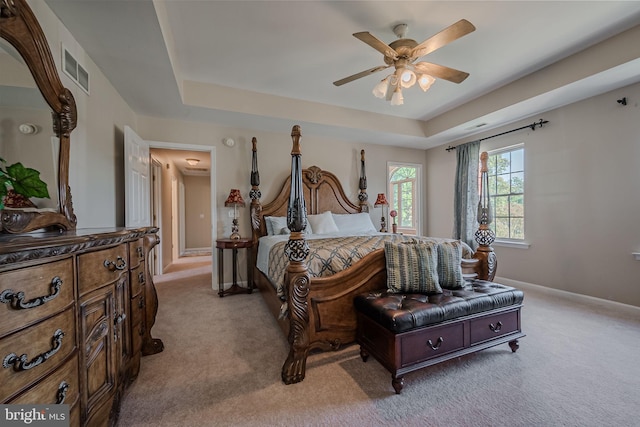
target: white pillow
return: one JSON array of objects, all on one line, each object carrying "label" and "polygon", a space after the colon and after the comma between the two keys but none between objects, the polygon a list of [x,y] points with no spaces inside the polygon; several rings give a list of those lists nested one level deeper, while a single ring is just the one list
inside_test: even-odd
[{"label": "white pillow", "polygon": [[340,232],[334,220],[331,212],[328,211],[321,214],[313,215],[308,215],[308,223],[310,224],[314,234],[324,234],[335,233]]},{"label": "white pillow", "polygon": [[[287,218],[283,216],[282,217],[268,216],[264,218],[267,230],[267,235],[290,234],[287,226]],[[305,234],[312,234],[312,229],[310,223],[308,222],[305,230]],[[283,231],[286,230],[286,232]]]},{"label": "white pillow", "polygon": [[359,213],[357,214],[332,214],[335,223],[340,233],[351,233],[355,234],[362,233],[368,233],[377,231],[371,220],[369,213]]}]

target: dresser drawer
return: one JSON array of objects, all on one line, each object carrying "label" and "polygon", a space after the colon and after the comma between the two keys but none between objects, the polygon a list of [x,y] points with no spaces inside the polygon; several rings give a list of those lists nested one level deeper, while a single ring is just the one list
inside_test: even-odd
[{"label": "dresser drawer", "polygon": [[14,392],[22,390],[29,385],[57,367],[76,348],[75,335],[76,337],[74,310],[69,309],[24,331],[9,336],[0,341],[0,360],[2,364],[0,371],[0,401],[4,401]]},{"label": "dresser drawer", "polygon": [[141,264],[131,270],[131,281],[130,279],[131,287],[131,296],[133,297],[138,295],[142,290],[146,280],[145,275],[145,271],[144,266],[145,265]]},{"label": "dresser drawer", "polygon": [[132,268],[137,266],[141,264],[144,260],[145,256],[144,255],[144,239],[138,239],[129,243],[129,256],[130,264]]},{"label": "dresser drawer", "polygon": [[78,360],[77,352],[75,355],[49,376],[8,403],[15,404],[67,404],[71,407],[79,399]]},{"label": "dresser drawer", "polygon": [[73,267],[72,258],[64,260],[15,270],[0,274],[0,316],[0,337],[62,310],[74,302],[73,280]]},{"label": "dresser drawer", "polygon": [[519,310],[513,310],[479,318],[472,320],[470,324],[470,331],[471,345],[472,345],[495,338],[499,336],[509,334],[520,330],[519,325]]},{"label": "dresser drawer", "polygon": [[83,295],[91,291],[113,282],[117,281],[120,276],[124,272],[128,271],[127,252],[127,246],[124,244],[112,248],[83,254],[78,257],[78,286],[80,295]]},{"label": "dresser drawer", "polygon": [[437,327],[432,327],[413,331],[401,337],[400,347],[401,351],[400,366],[402,367],[433,358],[464,347],[464,325],[460,323]]}]

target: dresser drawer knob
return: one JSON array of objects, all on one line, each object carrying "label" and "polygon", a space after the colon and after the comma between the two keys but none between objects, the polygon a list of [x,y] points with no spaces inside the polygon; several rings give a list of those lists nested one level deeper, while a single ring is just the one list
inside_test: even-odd
[{"label": "dresser drawer knob", "polygon": [[51,282],[51,292],[49,295],[37,297],[25,302],[25,293],[21,291],[15,292],[10,289],[5,290],[0,293],[0,302],[10,305],[12,308],[17,310],[34,308],[42,305],[58,296],[63,282],[57,275]]},{"label": "dresser drawer knob", "polygon": [[144,256],[143,248],[142,246],[138,246],[136,249],[138,256],[141,260]]},{"label": "dresser drawer knob", "polygon": [[34,358],[30,361],[27,361],[28,357],[24,354],[18,357],[14,352],[6,356],[3,360],[2,366],[7,369],[13,365],[14,371],[18,372],[28,370],[40,365],[58,352],[62,345],[62,338],[64,337],[64,333],[61,329],[57,329],[52,338],[52,348]]},{"label": "dresser drawer knob", "polygon": [[145,283],[145,278],[144,271],[143,273],[142,271],[138,273],[138,281],[140,285],[144,285]]},{"label": "dresser drawer knob", "polygon": [[430,346],[433,351],[435,351],[439,349],[442,344],[444,340],[441,336],[437,340],[435,346],[432,341],[433,340],[428,340],[427,344]]},{"label": "dresser drawer knob", "polygon": [[62,404],[66,398],[67,393],[70,386],[69,385],[66,381],[62,381],[59,386],[57,392],[56,404]]},{"label": "dresser drawer knob", "polygon": [[108,260],[108,259],[104,261],[103,265],[111,271],[121,270],[125,270],[127,268],[127,264],[125,260],[120,256],[118,256],[115,262]]},{"label": "dresser drawer knob", "polygon": [[492,323],[489,324],[489,328],[495,333],[501,332],[500,331],[503,325],[501,321],[498,321],[495,325]]}]

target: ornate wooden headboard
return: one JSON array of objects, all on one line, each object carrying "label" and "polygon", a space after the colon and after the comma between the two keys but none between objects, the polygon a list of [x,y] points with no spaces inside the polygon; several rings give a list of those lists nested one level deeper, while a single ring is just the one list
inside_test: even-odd
[{"label": "ornate wooden headboard", "polygon": [[[307,214],[311,215],[330,211],[337,214],[353,214],[368,211],[366,192],[366,178],[364,189],[361,185],[358,205],[348,199],[338,178],[332,173],[315,166],[302,170],[302,182]],[[264,218],[268,216],[286,216],[291,189],[291,176],[287,177],[276,197],[270,203],[260,204],[259,176],[257,171],[256,150],[256,139],[252,138],[254,159],[252,172],[251,209],[251,222],[253,238],[255,242],[262,236],[267,234]]]}]

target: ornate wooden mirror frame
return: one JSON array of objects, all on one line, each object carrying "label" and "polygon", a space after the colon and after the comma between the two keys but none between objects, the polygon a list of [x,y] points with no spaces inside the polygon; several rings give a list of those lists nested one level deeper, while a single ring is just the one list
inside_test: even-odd
[{"label": "ornate wooden mirror frame", "polygon": [[25,0],[0,0],[0,36],[13,46],[21,55],[28,67],[42,95],[52,110],[53,132],[59,139],[58,170],[58,212],[5,209],[0,212],[0,232],[9,233],[20,233],[43,229],[60,229],[64,230],[75,229],[77,220],[73,210],[70,188],[68,184],[70,141],[70,133],[76,127],[77,113],[75,101],[71,92],[62,85],[46,37],[35,16]]}]

